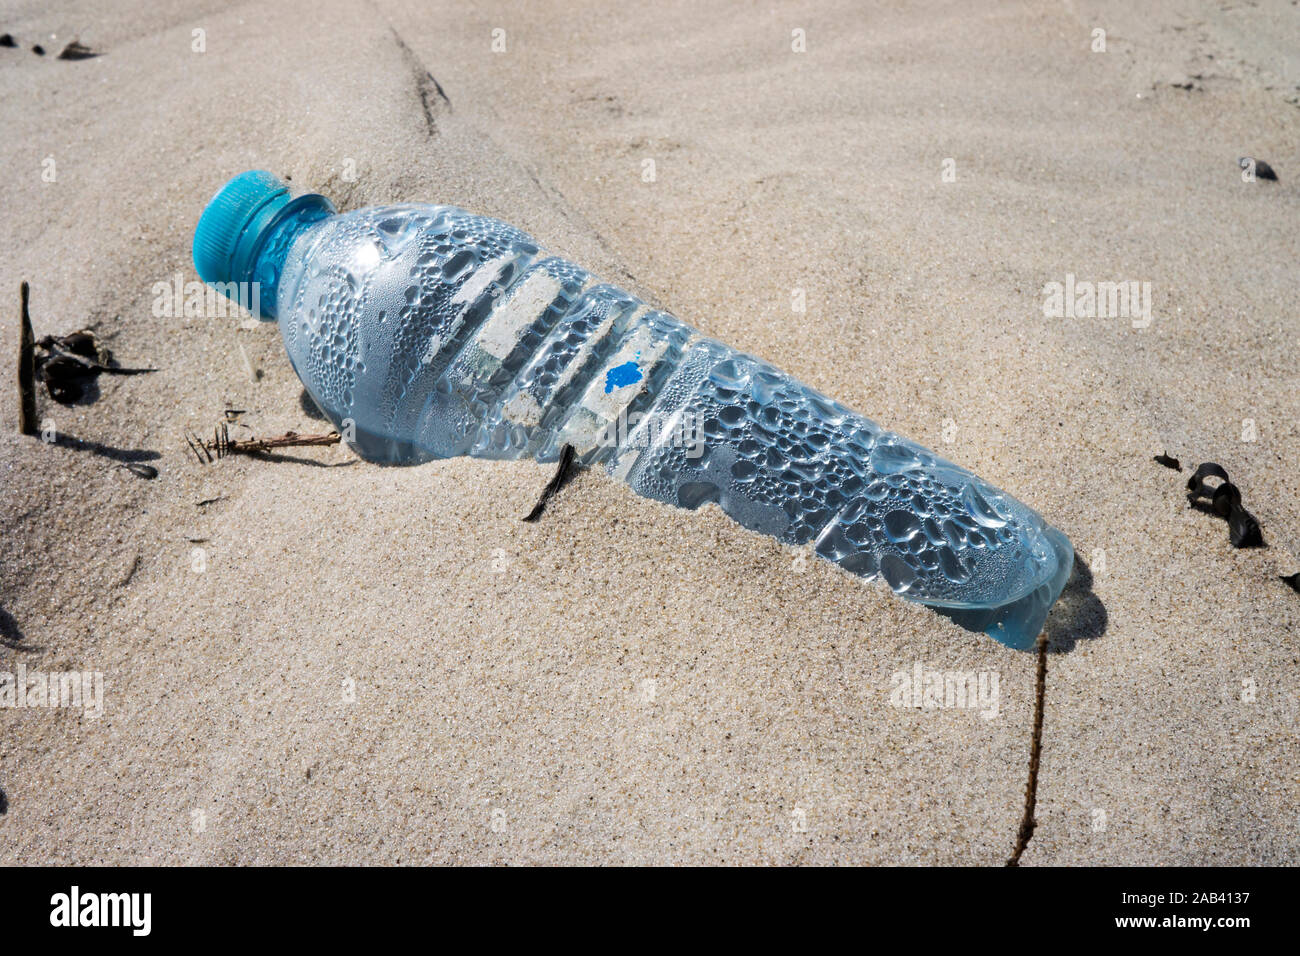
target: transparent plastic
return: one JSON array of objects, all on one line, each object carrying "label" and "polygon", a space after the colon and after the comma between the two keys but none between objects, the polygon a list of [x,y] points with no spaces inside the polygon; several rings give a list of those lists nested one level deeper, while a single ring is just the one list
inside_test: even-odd
[{"label": "transparent plastic", "polygon": [[411,463],[455,456],[553,461],[571,444],[581,465],[604,470],[647,498],[690,509],[712,502],[745,527],[811,550],[863,579],[882,579],[896,594],[939,610],[1014,647],[1031,646],[1069,574],[1074,556],[1068,540],[1028,507],[965,470],[818,393],[765,362],[724,345],[564,260],[546,255],[534,239],[507,224],[447,206],[401,204],[330,216],[323,206],[271,226],[253,271],[274,288],[273,307],[292,364],[313,399],[364,458],[380,462]]}]

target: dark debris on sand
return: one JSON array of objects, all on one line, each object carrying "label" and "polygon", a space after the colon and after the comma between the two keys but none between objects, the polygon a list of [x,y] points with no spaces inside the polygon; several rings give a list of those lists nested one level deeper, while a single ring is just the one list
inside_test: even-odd
[{"label": "dark debris on sand", "polygon": [[1278,181],[1278,177],[1273,169],[1267,162],[1247,156],[1239,157],[1238,164],[1244,170],[1254,169],[1254,178],[1261,180]]},{"label": "dark debris on sand", "polygon": [[[1264,543],[1258,522],[1242,505],[1241,491],[1230,481],[1225,469],[1216,463],[1208,462],[1200,464],[1187,483],[1189,504],[1203,511],[1207,511],[1227,520],[1229,525],[1230,544],[1235,548],[1262,547]],[[1217,485],[1210,485],[1209,478],[1220,479]]]},{"label": "dark debris on sand", "polygon": [[94,333],[87,329],[59,337],[47,335],[37,342],[38,351],[35,361],[37,379],[43,383],[52,399],[62,404],[71,404],[85,398],[89,384],[102,373],[132,375],[153,372],[154,368],[123,368],[114,364],[111,351],[99,343]]},{"label": "dark debris on sand", "polygon": [[78,41],[74,40],[65,46],[58,56],[59,60],[82,60],[97,57],[101,54],[85,46]]}]

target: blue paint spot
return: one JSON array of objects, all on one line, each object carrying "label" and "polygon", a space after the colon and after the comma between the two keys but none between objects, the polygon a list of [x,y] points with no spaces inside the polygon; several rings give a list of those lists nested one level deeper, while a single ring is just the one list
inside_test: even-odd
[{"label": "blue paint spot", "polygon": [[608,370],[606,377],[604,392],[610,394],[614,389],[637,383],[642,380],[643,374],[636,361],[632,360]]}]

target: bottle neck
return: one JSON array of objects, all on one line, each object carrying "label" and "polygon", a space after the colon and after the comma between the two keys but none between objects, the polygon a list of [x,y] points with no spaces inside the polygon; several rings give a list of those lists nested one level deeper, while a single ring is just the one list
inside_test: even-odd
[{"label": "bottle neck", "polygon": [[240,241],[233,256],[232,271],[238,281],[255,283],[262,319],[277,319],[277,300],[279,283],[288,252],[298,237],[315,223],[336,213],[335,207],[326,197],[316,194],[306,194],[290,201],[277,209],[265,222],[251,224]]}]

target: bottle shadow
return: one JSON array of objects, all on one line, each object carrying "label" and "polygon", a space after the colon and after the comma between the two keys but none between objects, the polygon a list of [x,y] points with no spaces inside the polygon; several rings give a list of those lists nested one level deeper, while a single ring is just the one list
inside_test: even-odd
[{"label": "bottle shadow", "polygon": [[328,417],[322,412],[311,397],[309,392],[304,388],[301,392],[299,398],[299,403],[301,411],[310,418],[317,421],[328,421]]},{"label": "bottle shadow", "polygon": [[266,451],[252,453],[247,456],[267,462],[293,464],[310,467],[323,468],[342,468],[355,466],[360,463],[359,459],[354,458],[339,462],[324,462],[300,456],[276,452]]},{"label": "bottle shadow", "polygon": [[1072,573],[1058,600],[1048,616],[1045,626],[1049,653],[1067,653],[1073,650],[1079,642],[1099,638],[1105,633],[1108,623],[1108,611],[1093,591],[1093,575],[1086,562],[1076,555]]},{"label": "bottle shadow", "polygon": [[[1092,590],[1093,576],[1086,562],[1075,554],[1070,576],[1056,601],[1052,604],[1042,628],[1046,634],[1049,653],[1069,653],[1080,641],[1098,638],[1106,631],[1108,615],[1104,605]],[[997,615],[1007,609],[973,611],[941,608],[931,609],[969,631],[986,633],[1015,650],[1032,650],[1036,645],[1037,633],[1016,631],[1014,640],[1005,638],[1007,632],[996,626]]]}]

